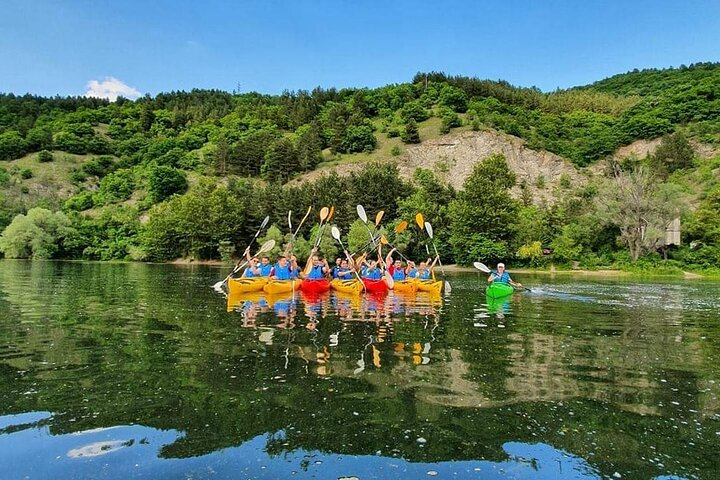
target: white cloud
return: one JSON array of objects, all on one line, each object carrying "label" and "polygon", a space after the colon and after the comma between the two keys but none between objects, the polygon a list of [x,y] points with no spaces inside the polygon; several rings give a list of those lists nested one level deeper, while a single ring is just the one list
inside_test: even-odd
[{"label": "white cloud", "polygon": [[105,77],[102,81],[94,80],[90,80],[87,84],[88,89],[84,96],[89,97],[107,98],[111,101],[115,101],[119,95],[120,96],[130,99],[135,99],[141,96],[143,94],[133,87],[127,85],[123,82],[113,77]]}]

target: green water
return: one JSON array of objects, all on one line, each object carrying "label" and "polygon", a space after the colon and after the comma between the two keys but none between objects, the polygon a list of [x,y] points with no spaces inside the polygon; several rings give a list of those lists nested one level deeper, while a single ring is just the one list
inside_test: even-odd
[{"label": "green water", "polygon": [[707,281],[606,280],[514,275],[533,291],[515,293],[506,301],[487,301],[477,274],[451,276],[452,294],[439,299],[425,295],[354,298],[340,296],[225,299],[209,287],[227,272],[220,268],[130,264],[26,262],[4,260],[0,268],[0,478],[194,478],[489,478],[496,479],[720,478],[720,462],[720,283]]}]

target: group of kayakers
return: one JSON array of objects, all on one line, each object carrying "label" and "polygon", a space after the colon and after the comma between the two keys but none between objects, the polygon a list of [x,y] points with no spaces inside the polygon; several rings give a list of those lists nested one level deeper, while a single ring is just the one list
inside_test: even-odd
[{"label": "group of kayakers", "polygon": [[254,257],[250,255],[249,249],[245,251],[247,266],[241,276],[245,278],[266,277],[277,280],[308,279],[312,280],[329,279],[352,280],[356,274],[362,278],[373,280],[381,280],[386,272],[396,281],[412,279],[431,279],[433,275],[433,269],[438,258],[433,259],[429,258],[418,265],[409,259],[393,259],[394,247],[383,260],[380,246],[377,259],[369,259],[364,253],[356,260],[345,250],[345,258],[338,257],[335,261],[335,266],[331,267],[326,258],[319,256],[316,248],[312,249],[304,269],[300,269],[296,255],[283,254],[279,256],[273,265],[269,256]]}]

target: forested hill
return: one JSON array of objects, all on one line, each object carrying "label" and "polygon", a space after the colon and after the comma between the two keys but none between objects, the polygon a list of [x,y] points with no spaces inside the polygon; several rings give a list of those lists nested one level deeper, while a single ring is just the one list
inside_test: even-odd
[{"label": "forested hill", "polygon": [[[533,203],[532,195],[524,189],[522,204],[510,203],[510,225],[494,237],[476,225],[452,219],[450,206],[471,193],[450,188],[433,175],[448,167],[439,163],[434,171],[419,171],[412,183],[397,177],[398,170],[386,161],[418,151],[409,147],[456,132],[471,131],[502,132],[522,139],[525,148],[555,153],[580,168],[601,161],[620,147],[641,139],[667,138],[659,171],[664,182],[678,169],[695,169],[688,141],[720,144],[720,65],[707,63],[672,69],[630,72],[582,87],[547,93],[502,82],[433,72],[417,74],[410,82],[373,89],[319,89],[271,95],[203,90],[165,93],[132,101],[121,98],[114,102],[84,97],[48,98],[0,93],[0,227],[10,226],[0,241],[0,248],[6,256],[168,259],[180,256],[212,259],[241,246],[253,232],[253,225],[268,212],[278,225],[288,210],[331,203],[364,204],[386,209],[386,218],[393,220],[419,209],[433,209],[439,198],[445,202],[434,213],[446,260],[468,261],[463,255],[519,256],[519,247],[532,243],[551,244],[565,225],[578,225],[576,218]],[[327,177],[298,186],[287,186],[286,182],[322,165],[381,160],[349,178]],[[54,223],[38,215],[36,206],[59,222],[46,242],[22,243],[22,230]],[[599,192],[595,187],[575,185],[568,177],[558,198],[584,198],[587,204]],[[558,262],[590,252],[602,259],[597,245],[587,245]],[[497,164],[487,171],[468,175],[503,175],[508,165]],[[347,229],[354,218],[339,208],[338,225]],[[421,246],[421,238],[408,239],[410,251]],[[522,217],[523,208],[536,210],[532,219]],[[205,218],[206,225],[193,224],[189,217]],[[507,187],[518,184],[511,171]],[[546,188],[539,178],[535,188]],[[619,225],[610,223],[608,233]]]}]

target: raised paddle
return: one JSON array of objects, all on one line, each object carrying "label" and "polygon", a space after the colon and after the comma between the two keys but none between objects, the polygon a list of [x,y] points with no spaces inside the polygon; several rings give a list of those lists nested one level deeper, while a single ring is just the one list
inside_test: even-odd
[{"label": "raised paddle", "polygon": [[[341,239],[341,235],[339,229],[334,225],[331,229],[331,234],[335,240],[339,243],[341,247],[348,257],[348,261],[352,260],[352,259],[345,248]],[[365,286],[356,269],[352,267],[352,270],[358,280],[361,284],[365,291]],[[354,260],[353,263],[354,265]]]},{"label": "raised paddle", "polygon": [[384,212],[385,211],[381,210],[376,214],[375,221],[375,227],[379,227],[378,226],[384,214]]},{"label": "raised paddle", "polygon": [[323,223],[328,217],[330,211],[328,207],[322,207],[319,216],[320,219],[318,231],[318,235],[315,242],[314,246],[316,249],[319,245],[321,240],[321,236]]},{"label": "raised paddle", "polygon": [[377,242],[367,223],[368,219],[367,215],[363,206],[359,204],[356,208],[359,217],[365,226],[370,236],[373,246],[377,247]]},{"label": "raised paddle", "polygon": [[[218,282],[212,286],[216,291],[222,291],[222,285],[226,283],[231,277],[235,273],[240,270],[248,264],[247,260],[241,264],[236,265],[232,272],[222,281]],[[270,239],[262,245],[258,251],[256,252],[255,256],[265,253],[273,249],[276,243],[274,239]]]},{"label": "raised paddle", "polygon": [[[266,216],[263,220],[259,228],[245,250],[249,250],[252,245],[255,241],[261,232],[269,222],[270,217]],[[224,280],[217,282],[213,286],[214,290],[219,290],[223,284],[227,281],[228,278],[234,274],[237,270],[237,265],[231,272]]]},{"label": "raised paddle", "polygon": [[[433,247],[439,262],[444,279],[445,279],[446,275],[434,240],[434,234],[432,226],[429,222],[425,222],[425,230],[427,231],[428,235],[431,240]],[[445,280],[444,283],[446,293],[451,293],[451,286],[449,281]]]}]

